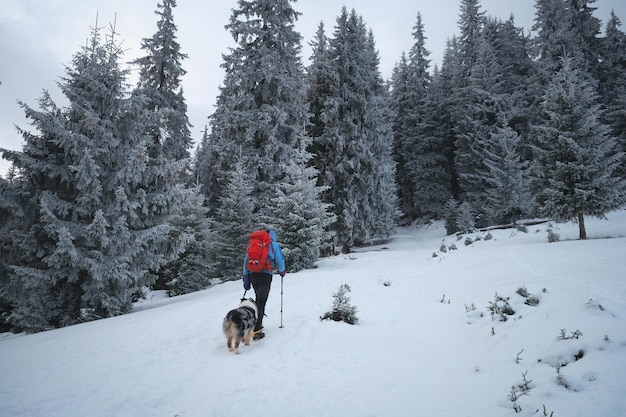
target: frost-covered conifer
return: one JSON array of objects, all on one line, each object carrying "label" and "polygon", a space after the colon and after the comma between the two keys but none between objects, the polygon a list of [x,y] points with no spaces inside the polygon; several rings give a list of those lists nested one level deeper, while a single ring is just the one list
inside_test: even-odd
[{"label": "frost-covered conifer", "polygon": [[491,135],[489,143],[485,150],[484,163],[487,169],[485,176],[487,187],[485,195],[485,211],[489,216],[492,223],[509,222],[515,223],[521,216],[530,214],[532,207],[532,198],[530,192],[529,161],[522,161],[519,151],[520,137],[514,130],[508,127],[498,128]]},{"label": "frost-covered conifer", "polygon": [[145,96],[147,100],[146,107],[154,112],[155,121],[147,125],[149,133],[153,138],[153,152],[166,158],[177,160],[189,158],[189,148],[193,145],[189,129],[190,125],[187,115],[187,107],[183,93],[182,85],[182,77],[186,72],[182,66],[182,61],[188,57],[181,52],[180,46],[176,39],[177,28],[174,22],[172,11],[176,6],[176,0],[163,0],[158,5],[158,9],[155,13],[160,16],[157,26],[157,32],[150,38],[143,38],[141,49],[145,51],[147,55],[134,61],[140,68],[140,76],[136,92]]},{"label": "frost-covered conifer", "polygon": [[342,321],[352,325],[357,323],[358,319],[356,315],[357,309],[356,307],[351,305],[349,296],[347,294],[352,290],[348,284],[344,284],[339,287],[337,292],[333,294],[333,303],[332,310],[326,313],[319,318],[322,320],[330,319],[334,321]]},{"label": "frost-covered conifer", "polygon": [[334,227],[339,243],[346,252],[352,245],[364,243],[374,238],[384,238],[390,236],[398,213],[395,189],[395,166],[392,155],[393,137],[391,127],[391,115],[387,94],[378,70],[378,58],[372,35],[367,31],[362,19],[354,10],[349,14],[345,6],[337,20],[334,34],[329,44],[330,67],[332,71],[330,93],[325,102],[321,117],[324,122],[323,133],[314,139],[318,158],[324,161],[327,168],[321,171],[321,184],[330,188],[324,195],[326,202],[334,205],[334,212],[338,219]]},{"label": "frost-covered conifer", "polygon": [[[177,28],[173,19],[173,10],[176,6],[176,0],[163,0],[155,13],[160,17],[157,23],[157,32],[150,38],[142,39],[142,49],[148,54],[134,62],[139,65],[140,75],[134,94],[143,96],[146,101],[145,106],[152,113],[152,117],[146,124],[146,133],[151,139],[148,154],[151,160],[148,165],[158,174],[160,167],[174,163],[180,167],[176,183],[189,183],[190,148],[192,144],[186,104],[182,87],[182,77],[186,72],[182,66],[182,61],[187,58],[176,39]],[[175,260],[173,264],[167,265],[158,273],[159,281],[170,287],[170,294],[176,295],[206,286],[212,273],[212,266],[207,247],[211,230],[200,230],[211,226],[203,200],[195,195],[200,191],[196,189],[184,189],[185,200],[179,207],[181,211],[169,222],[173,230],[168,236],[175,239],[191,230],[200,241],[191,243],[185,248],[184,259]],[[171,288],[170,282],[177,287]]]},{"label": "frost-covered conifer", "polygon": [[[255,0],[251,1],[239,1],[227,27],[237,44],[224,59],[225,79],[217,101],[216,111],[211,117],[211,132],[203,141],[196,160],[198,176],[215,216],[220,244],[218,251],[222,273],[238,277],[249,234],[252,230],[264,227],[274,227],[284,235],[294,236],[303,224],[283,223],[285,214],[281,207],[292,196],[289,187],[314,187],[293,195],[294,203],[304,205],[319,215],[326,210],[319,200],[320,189],[311,179],[316,175],[306,168],[309,162],[303,155],[301,147],[309,145],[306,130],[309,120],[304,71],[300,60],[301,36],[293,28],[299,14],[291,7],[292,0]],[[313,236],[322,236],[327,222],[327,215],[305,225],[314,229]],[[235,208],[246,211],[238,219],[230,214]],[[233,184],[234,178],[245,178],[246,184]],[[320,244],[314,240],[311,245]]]},{"label": "frost-covered conifer", "polygon": [[184,294],[204,289],[211,284],[211,278],[216,276],[216,264],[214,256],[216,238],[214,223],[208,215],[208,208],[203,205],[204,197],[199,191],[195,191],[177,213],[170,218],[169,223],[171,227],[170,235],[171,239],[178,239],[181,233],[191,234],[193,238],[185,247],[184,251],[179,255],[177,259],[167,264],[159,271],[159,275],[166,287],[170,296]]},{"label": "frost-covered conifer", "polygon": [[[606,27],[606,34],[602,41],[602,56],[598,78],[598,89],[601,100],[606,109],[604,119],[611,128],[611,135],[616,138],[622,151],[626,153],[626,34],[620,29],[622,21],[612,12]],[[622,178],[626,178],[626,157],[619,172]]]},{"label": "frost-covered conifer", "polygon": [[237,160],[241,163],[245,172],[252,180],[255,214],[275,197],[275,189],[285,176],[284,168],[292,157],[297,140],[302,136],[309,117],[305,100],[305,88],[303,68],[300,61],[301,37],[293,27],[299,14],[292,9],[291,0],[263,0],[245,1],[241,0],[234,10],[227,28],[237,44],[224,58],[225,79],[218,98],[215,112],[211,117],[211,133],[201,146],[208,145],[212,151],[203,150],[198,153],[209,160],[197,160],[197,170],[210,165],[214,173],[207,179],[213,183],[201,185],[213,193],[211,203],[224,197],[226,183],[222,182],[234,168]]},{"label": "frost-covered conifer", "polygon": [[217,276],[225,280],[241,279],[243,261],[247,246],[249,236],[252,230],[269,226],[254,220],[254,212],[255,202],[252,196],[254,187],[242,163],[236,162],[233,171],[229,173],[228,181],[215,216],[216,222],[216,228],[215,245],[212,256],[217,264]]},{"label": "frost-covered conifer", "polygon": [[184,199],[184,191],[169,182],[180,173],[180,164],[163,164],[157,168],[150,166],[148,152],[150,144],[144,133],[151,114],[143,106],[143,97],[129,96],[125,88],[126,71],[120,69],[121,51],[114,38],[114,31],[103,43],[96,27],[88,44],[75,54],[66,76],[59,85],[69,104],[67,108],[59,108],[45,91],[40,101],[40,111],[21,104],[39,134],[20,129],[25,142],[22,152],[4,151],[19,171],[19,193],[25,197],[26,224],[13,234],[21,255],[11,267],[10,283],[6,288],[6,295],[15,306],[10,321],[16,326],[32,331],[77,323],[88,310],[90,316],[107,317],[130,311],[133,294],[142,286],[150,284],[153,277],[145,271],[157,270],[181,251],[189,236],[184,234],[174,241],[166,241],[169,228],[166,222],[169,215]]},{"label": "frost-covered conifer", "polygon": [[461,203],[458,207],[456,222],[457,232],[464,234],[473,232],[476,230],[475,221],[475,213],[470,203],[466,201]]},{"label": "frost-covered conifer", "polygon": [[584,215],[602,218],[606,213],[623,205],[626,200],[626,181],[616,174],[623,156],[614,138],[610,136],[608,127],[601,122],[602,112],[595,89],[588,77],[572,66],[573,59],[563,58],[561,68],[554,76],[543,97],[540,122],[535,126],[536,147],[533,147],[538,165],[535,179],[538,184],[538,208],[541,215],[550,217],[558,221],[566,221],[573,220],[578,222],[580,239],[586,239]]},{"label": "frost-covered conifer", "polygon": [[313,267],[323,248],[331,243],[333,236],[331,232],[327,232],[328,226],[337,219],[329,211],[330,205],[321,202],[320,197],[323,188],[316,186],[317,172],[314,167],[306,165],[303,161],[310,161],[310,156],[304,148],[294,153],[294,159],[286,169],[286,177],[279,187],[277,197],[267,212],[276,216],[268,216],[267,221],[278,233],[288,271],[293,272]]}]

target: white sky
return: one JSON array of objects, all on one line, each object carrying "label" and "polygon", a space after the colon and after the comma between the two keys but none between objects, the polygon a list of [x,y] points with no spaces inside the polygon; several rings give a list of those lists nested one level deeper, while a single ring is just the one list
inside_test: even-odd
[{"label": "white sky", "polygon": [[[43,90],[47,88],[60,105],[65,103],[56,84],[64,74],[64,67],[85,42],[99,13],[99,27],[116,21],[116,29],[127,51],[125,57],[128,62],[144,53],[140,50],[140,39],[150,37],[155,33],[158,16],[154,13],[158,0],[3,0],[0,9],[0,130],[0,147],[21,150],[22,141],[14,125],[31,130],[17,101],[22,101],[36,109]],[[381,59],[380,69],[384,78],[388,78],[394,65],[399,59],[403,51],[408,51],[413,42],[412,33],[418,11],[422,15],[427,47],[431,52],[432,65],[440,64],[446,40],[458,32],[458,20],[460,0],[345,0],[299,0],[293,7],[302,14],[296,26],[303,37],[303,62],[307,65],[310,52],[308,44],[313,38],[319,22],[324,21],[328,35],[332,34],[336,19],[343,5],[363,16],[368,28],[373,31]],[[174,11],[174,20],[178,27],[178,39],[183,53],[190,55],[182,64],[187,73],[183,80],[193,138],[198,141],[213,107],[224,75],[221,69],[222,57],[234,44],[230,35],[224,28],[230,17],[231,11],[238,3],[234,0],[178,0],[178,5]],[[506,19],[513,13],[517,25],[529,30],[533,24],[535,0],[482,0],[482,9],[490,15]],[[622,0],[598,0],[596,15],[605,24],[612,9],[626,23],[626,2]],[[0,175],[4,175],[9,165],[7,161],[0,158]]]}]

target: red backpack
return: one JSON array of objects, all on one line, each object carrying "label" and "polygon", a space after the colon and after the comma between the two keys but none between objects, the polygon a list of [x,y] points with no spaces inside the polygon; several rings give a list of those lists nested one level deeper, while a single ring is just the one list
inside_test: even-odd
[{"label": "red backpack", "polygon": [[268,271],[272,271],[272,265],[270,260],[268,260],[269,249],[271,244],[271,239],[269,233],[264,230],[258,230],[251,233],[248,246],[247,255],[247,261],[246,266],[249,272],[260,272],[264,270]]}]

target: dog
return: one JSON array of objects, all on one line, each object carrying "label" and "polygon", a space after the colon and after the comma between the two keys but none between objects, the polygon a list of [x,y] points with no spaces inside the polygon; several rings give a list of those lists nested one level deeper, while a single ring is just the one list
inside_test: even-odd
[{"label": "dog", "polygon": [[[242,299],[239,307],[228,312],[223,321],[223,330],[224,334],[227,338],[227,344],[229,351],[239,354],[239,344],[243,341],[245,345],[249,345],[252,337],[258,314],[257,306],[254,299]],[[233,339],[234,341],[234,349],[233,346]]]}]

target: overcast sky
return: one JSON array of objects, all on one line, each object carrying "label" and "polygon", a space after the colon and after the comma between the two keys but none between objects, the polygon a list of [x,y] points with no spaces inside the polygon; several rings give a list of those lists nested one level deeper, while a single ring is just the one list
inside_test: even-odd
[{"label": "overcast sky", "polygon": [[[0,11],[0,133],[0,147],[20,150],[23,143],[14,126],[32,130],[16,101],[21,100],[36,109],[44,88],[49,91],[58,104],[66,105],[57,85],[72,57],[86,41],[98,15],[98,26],[106,26],[113,21],[126,49],[125,62],[144,54],[140,49],[140,39],[150,37],[155,33],[158,16],[154,13],[158,0],[2,0]],[[418,12],[422,14],[427,48],[431,51],[432,66],[440,63],[447,39],[458,33],[459,0],[299,0],[293,6],[301,15],[295,27],[303,36],[302,62],[307,66],[310,53],[308,44],[313,38],[318,25],[323,20],[328,35],[332,34],[336,19],[344,4],[349,10],[354,8],[373,32],[380,55],[380,70],[385,79],[389,78],[393,67],[403,52],[408,51],[413,44],[412,33]],[[221,69],[222,55],[235,45],[225,27],[237,0],[178,0],[174,13],[174,20],[178,27],[178,39],[183,53],[190,55],[182,64],[187,73],[183,79],[184,92],[188,107],[193,139],[198,141],[211,113],[224,75]],[[517,26],[530,30],[534,19],[534,0],[481,0],[481,8],[489,15],[505,19],[513,15]],[[595,16],[602,20],[604,30],[611,8],[626,25],[626,0],[597,0]],[[9,165],[7,161],[0,158],[0,175],[4,175]]]}]

